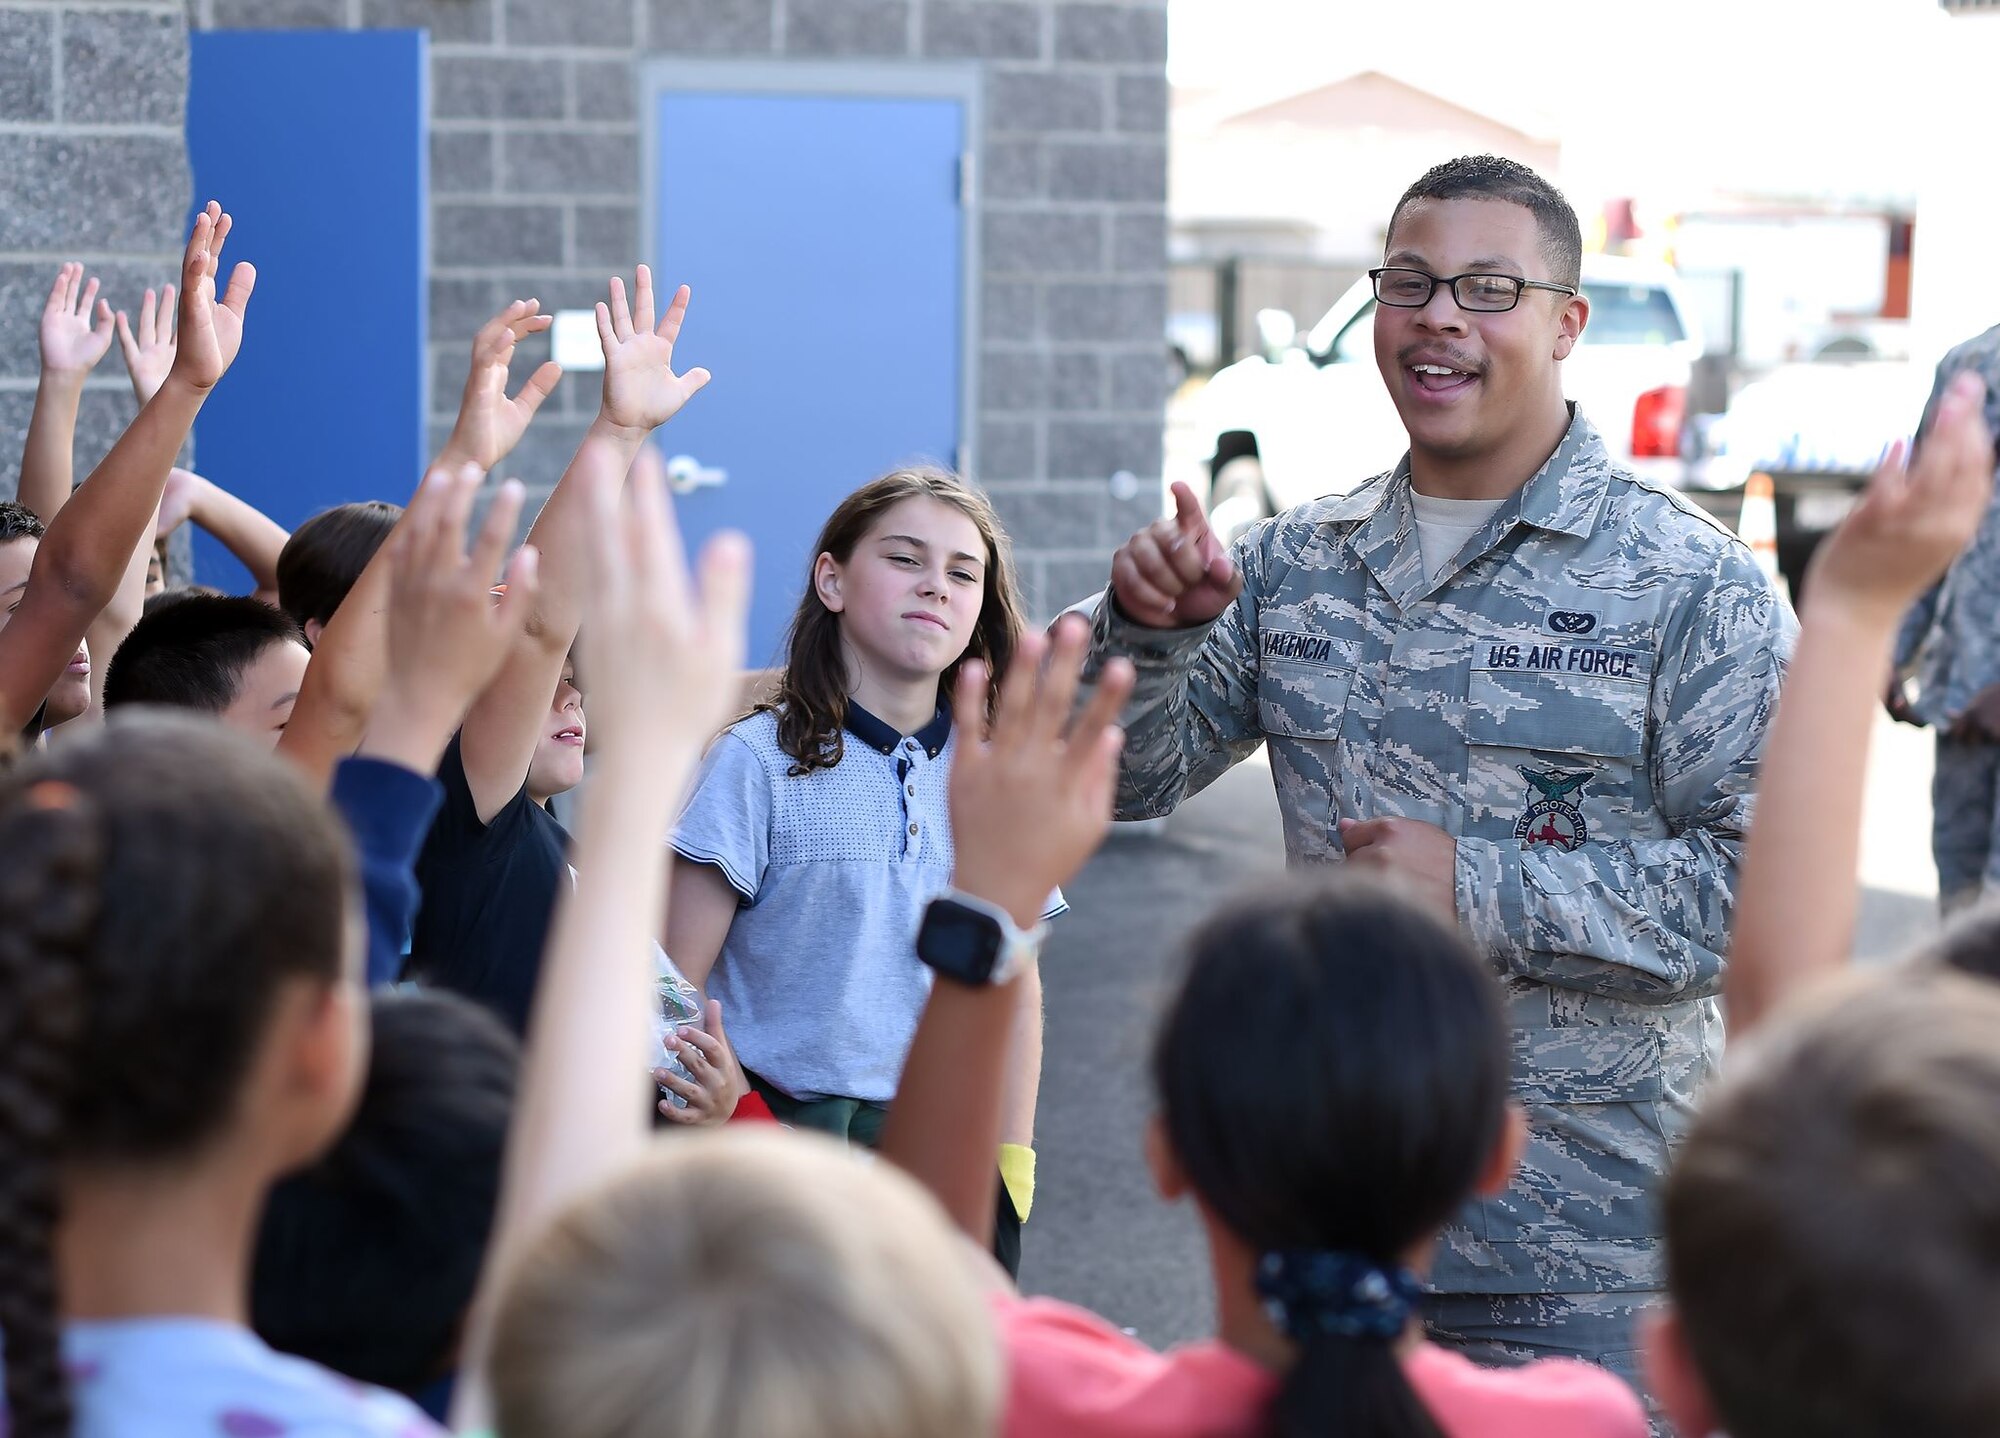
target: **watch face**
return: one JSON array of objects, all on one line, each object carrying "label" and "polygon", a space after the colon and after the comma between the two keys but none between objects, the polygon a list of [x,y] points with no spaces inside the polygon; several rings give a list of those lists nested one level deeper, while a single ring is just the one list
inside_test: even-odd
[{"label": "watch face", "polygon": [[965,985],[983,985],[988,982],[998,959],[1002,938],[999,925],[990,917],[947,901],[936,901],[928,908],[918,939],[919,957],[934,970]]}]

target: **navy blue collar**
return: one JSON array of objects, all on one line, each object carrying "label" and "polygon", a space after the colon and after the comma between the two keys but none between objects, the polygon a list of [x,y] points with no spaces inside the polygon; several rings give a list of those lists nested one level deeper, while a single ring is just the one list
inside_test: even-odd
[{"label": "navy blue collar", "polygon": [[[850,698],[847,702],[844,728],[870,747],[885,755],[892,755],[906,737]],[[948,708],[940,703],[934,718],[912,736],[930,758],[937,758],[949,738],[951,727],[951,716]]]}]

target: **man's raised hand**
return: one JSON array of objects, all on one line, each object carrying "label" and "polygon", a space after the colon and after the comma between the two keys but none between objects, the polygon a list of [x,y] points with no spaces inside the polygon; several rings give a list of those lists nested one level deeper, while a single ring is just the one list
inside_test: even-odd
[{"label": "man's raised hand", "polygon": [[953,702],[958,746],[949,785],[957,888],[1005,907],[1021,927],[1035,925],[1053,890],[1070,880],[1101,843],[1111,821],[1118,760],[1124,738],[1115,721],[1134,685],[1134,670],[1128,661],[1116,658],[1105,666],[1095,692],[1079,712],[1075,705],[1090,631],[1082,619],[1067,617],[1057,623],[1052,640],[1034,632],[1025,633],[1003,680],[991,724],[987,719],[990,676],[984,664],[968,660],[961,669]]},{"label": "man's raised hand", "polygon": [[537,299],[514,301],[480,328],[473,341],[471,366],[454,430],[438,458],[437,466],[455,469],[468,463],[490,471],[517,446],[532,418],[560,381],[563,371],[553,360],[535,369],[516,397],[506,395],[510,366],[519,340],[549,328],[553,317],[539,313]]},{"label": "man's raised hand", "polygon": [[172,367],[176,352],[174,329],[177,289],[169,283],[159,294],[150,288],[144,291],[139,308],[137,325],[133,325],[123,310],[116,314],[117,336],[136,398],[142,407],[160,389]]},{"label": "man's raised hand", "polygon": [[1167,629],[1189,627],[1216,619],[1240,593],[1244,582],[1228,552],[1211,529],[1192,490],[1184,482],[1173,485],[1176,513],[1144,527],[1115,552],[1112,570],[1112,591],[1118,608],[1131,620],[1149,627]]},{"label": "man's raised hand", "polygon": [[1995,461],[1994,441],[1983,415],[1986,387],[1977,375],[1964,372],[1949,384],[1914,462],[1906,467],[1906,447],[1897,444],[1883,461],[1847,520],[1818,548],[1805,589],[1805,605],[1833,604],[1858,611],[1867,620],[1893,625],[1909,607],[1945,571],[1977,533],[1992,499]]},{"label": "man's raised hand", "polygon": [[222,251],[232,225],[231,217],[213,200],[196,220],[184,257],[176,350],[169,376],[201,396],[216,385],[239,353],[246,310],[257,278],[253,266],[244,262],[233,267],[225,292],[217,299],[217,279]]},{"label": "man's raised hand", "polygon": [[99,297],[100,281],[94,276],[86,278],[84,265],[72,262],[61,265],[41,317],[39,332],[40,357],[43,374],[71,377],[79,382],[104,358],[112,340],[115,321],[108,303]]},{"label": "man's raised hand", "polygon": [[642,264],[637,270],[633,302],[628,306],[623,280],[614,276],[610,282],[610,300],[596,304],[597,326],[605,358],[601,419],[638,438],[667,422],[711,378],[708,370],[699,367],[678,375],[672,369],[673,352],[687,309],[691,291],[684,284],[676,291],[663,317],[655,323],[655,297],[650,269]]}]

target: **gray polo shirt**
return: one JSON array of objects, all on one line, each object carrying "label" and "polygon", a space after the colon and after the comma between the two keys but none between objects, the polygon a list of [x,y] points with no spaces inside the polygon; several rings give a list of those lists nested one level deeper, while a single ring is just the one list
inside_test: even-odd
[{"label": "gray polo shirt", "polygon": [[[837,765],[796,776],[777,740],[777,716],[758,712],[724,731],[710,748],[671,842],[680,857],[718,867],[742,902],[707,983],[708,994],[721,1000],[730,1039],[745,1067],[797,1100],[842,1097],[885,1103],[893,1096],[932,978],[913,950],[924,906],[949,885],[954,855],[946,791],[955,744],[947,711],[908,737],[850,702],[843,757]],[[1051,896],[1050,917],[1067,908],[1059,892]]]}]

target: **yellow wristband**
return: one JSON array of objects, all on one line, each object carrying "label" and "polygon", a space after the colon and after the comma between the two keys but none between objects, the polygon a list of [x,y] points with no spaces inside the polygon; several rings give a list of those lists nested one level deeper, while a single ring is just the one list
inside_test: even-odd
[{"label": "yellow wristband", "polygon": [[999,1155],[999,1165],[1002,1181],[1018,1216],[1025,1224],[1032,1208],[1035,1189],[1036,1157],[1033,1148],[1009,1143],[1001,1143]]}]

